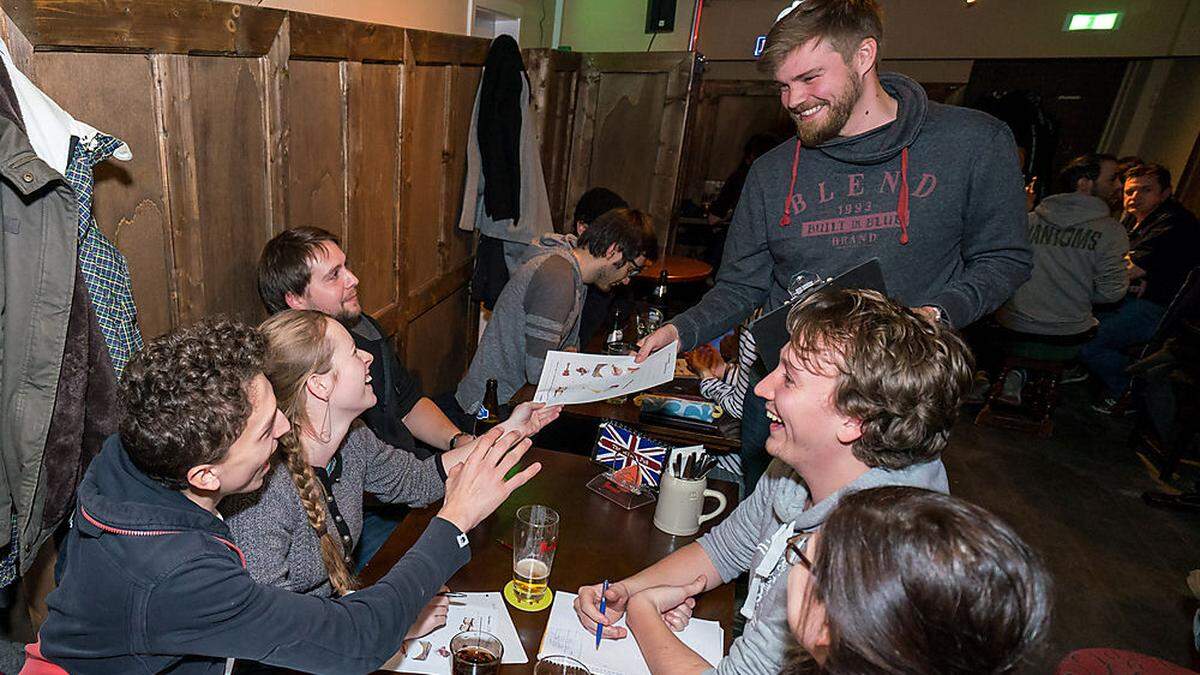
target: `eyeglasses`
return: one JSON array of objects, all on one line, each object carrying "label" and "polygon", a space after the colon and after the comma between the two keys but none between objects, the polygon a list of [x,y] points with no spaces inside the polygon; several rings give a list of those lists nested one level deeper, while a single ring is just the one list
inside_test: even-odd
[{"label": "eyeglasses", "polygon": [[646,264],[638,264],[634,261],[624,257],[622,257],[622,266],[629,265],[631,268],[630,276],[638,276],[644,269]]},{"label": "eyeglasses", "polygon": [[785,559],[788,565],[793,566],[798,564],[802,566],[807,570],[811,572],[813,566],[811,561],[805,553],[805,549],[812,533],[808,532],[804,532],[796,535],[788,539],[784,553]]}]

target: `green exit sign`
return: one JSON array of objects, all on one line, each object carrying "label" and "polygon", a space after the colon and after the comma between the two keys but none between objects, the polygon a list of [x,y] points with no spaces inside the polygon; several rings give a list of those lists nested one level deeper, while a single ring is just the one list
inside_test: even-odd
[{"label": "green exit sign", "polygon": [[1119,27],[1123,12],[1106,12],[1104,13],[1076,13],[1068,15],[1063,30],[1068,31],[1095,30],[1114,30]]}]

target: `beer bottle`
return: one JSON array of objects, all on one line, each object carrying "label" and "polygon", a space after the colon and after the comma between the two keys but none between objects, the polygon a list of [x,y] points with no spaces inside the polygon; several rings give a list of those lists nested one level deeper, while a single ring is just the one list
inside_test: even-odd
[{"label": "beer bottle", "polygon": [[623,355],[627,353],[629,348],[624,339],[624,317],[620,308],[617,308],[614,313],[612,325],[605,342],[607,353]]},{"label": "beer bottle", "polygon": [[653,290],[651,299],[649,303],[648,313],[649,321],[652,327],[656,329],[668,318],[667,307],[667,284],[668,272],[664,268],[660,273],[657,285]]},{"label": "beer bottle", "polygon": [[497,379],[487,379],[485,394],[481,406],[476,413],[474,435],[480,436],[500,424],[501,420],[499,412],[498,395],[497,390],[498,386]]}]

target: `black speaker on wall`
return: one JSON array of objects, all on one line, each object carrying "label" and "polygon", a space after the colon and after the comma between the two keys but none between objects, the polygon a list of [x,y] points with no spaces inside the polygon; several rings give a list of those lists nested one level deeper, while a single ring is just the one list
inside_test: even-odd
[{"label": "black speaker on wall", "polygon": [[673,32],[676,12],[676,0],[648,0],[645,33],[666,33]]}]

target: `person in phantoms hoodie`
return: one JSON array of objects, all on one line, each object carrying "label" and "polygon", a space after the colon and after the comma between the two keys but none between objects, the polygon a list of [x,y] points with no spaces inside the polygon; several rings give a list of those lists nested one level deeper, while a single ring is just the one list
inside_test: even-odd
[{"label": "person in phantoms hoodie", "polygon": [[[767,37],[759,68],[771,73],[780,87],[781,102],[795,120],[797,135],[754,162],[736,209],[715,286],[697,303],[641,342],[638,360],[677,339],[683,352],[729,330],[761,305],[768,312],[788,301],[788,284],[800,271],[831,277],[873,258],[879,259],[889,295],[929,317],[960,329],[1000,306],[1030,276],[1032,256],[1027,241],[1023,183],[1012,133],[1002,122],[982,112],[930,102],[920,84],[898,74],[878,74],[878,48],[884,30],[875,0],[807,0],[778,20]],[[767,464],[763,399],[749,395],[745,402],[741,448],[746,490],[751,490]]]}]

